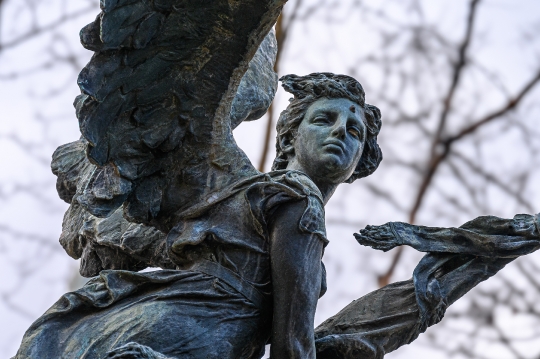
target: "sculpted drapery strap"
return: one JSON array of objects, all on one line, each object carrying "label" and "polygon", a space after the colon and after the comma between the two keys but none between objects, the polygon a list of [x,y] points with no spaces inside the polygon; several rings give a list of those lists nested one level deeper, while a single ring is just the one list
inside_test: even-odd
[{"label": "sculpted drapery strap", "polygon": [[228,269],[218,263],[206,260],[201,260],[189,269],[200,272],[220,279],[243,295],[247,299],[253,303],[256,307],[262,310],[268,307],[269,303],[268,299],[254,287],[235,273]]}]

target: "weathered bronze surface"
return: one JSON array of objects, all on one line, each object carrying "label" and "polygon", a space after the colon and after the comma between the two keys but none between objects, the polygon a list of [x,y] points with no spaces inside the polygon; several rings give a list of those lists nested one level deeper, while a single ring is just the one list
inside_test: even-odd
[{"label": "weathered bronze surface", "polygon": [[[242,122],[260,119],[272,101],[278,84],[273,67],[277,49],[273,27],[285,0],[212,0],[101,0],[102,13],[80,32],[82,45],[96,53],[78,77],[81,94],[75,101],[82,139],[58,148],[51,162],[60,198],[71,204],[65,215],[60,243],[71,257],[81,259],[80,274],[92,278],[82,289],[66,294],[29,328],[15,359],[42,358],[160,358],[261,358],[266,344],[271,343],[271,358],[379,358],[411,341],[442,318],[448,306],[517,257],[540,248],[539,217],[520,215],[511,220],[483,216],[456,229],[430,228],[398,223],[366,228],[355,235],[359,243],[384,251],[404,244],[426,253],[410,281],[395,283],[362,297],[314,330],[313,321],[318,299],[326,290],[325,268],[321,261],[327,241],[323,208],[339,184],[368,176],[376,170],[383,157],[376,140],[381,127],[381,112],[365,102],[363,87],[351,77],[328,73],[283,76],[282,84],[294,97],[280,116],[277,127],[277,155],[271,173],[259,173],[235,143],[231,131]],[[148,267],[160,267],[161,271],[137,272]]]}]

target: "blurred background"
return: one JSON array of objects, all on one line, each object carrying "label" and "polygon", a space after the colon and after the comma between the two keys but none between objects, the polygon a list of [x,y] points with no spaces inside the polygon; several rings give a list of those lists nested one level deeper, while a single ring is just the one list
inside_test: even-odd
[{"label": "blurred background", "polygon": [[[327,206],[327,226],[330,242],[325,253],[329,290],[319,303],[316,325],[352,301],[388,282],[408,279],[422,255],[406,247],[383,253],[359,246],[351,234],[368,224],[402,221],[431,226],[457,226],[480,215],[490,214],[509,218],[518,213],[538,213],[540,203],[540,2],[536,0],[289,0],[276,27],[280,50],[276,67],[278,74],[324,72],[350,74],[363,84],[368,102],[381,108],[384,125],[379,140],[385,158],[376,174],[349,185],[342,185]],[[75,79],[92,54],[80,46],[77,32],[100,12],[98,0],[0,0],[0,358],[14,356],[26,328],[65,292],[79,288],[86,281],[78,275],[78,263],[66,255],[58,242],[63,213],[68,206],[56,196],[55,179],[49,168],[51,155],[57,146],[78,139],[79,133],[72,102],[79,92]],[[482,284],[451,307],[441,323],[387,358],[438,358],[519,359],[540,358],[540,252],[511,263],[495,277]],[[280,89],[268,114],[257,122],[243,124],[234,132],[237,141],[258,168],[269,171],[274,157],[275,123],[280,111],[286,107],[289,95]]]}]

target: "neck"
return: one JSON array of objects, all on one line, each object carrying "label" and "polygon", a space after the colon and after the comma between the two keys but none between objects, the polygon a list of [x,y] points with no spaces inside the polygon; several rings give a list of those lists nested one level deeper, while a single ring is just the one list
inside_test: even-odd
[{"label": "neck", "polygon": [[325,206],[329,200],[334,193],[338,186],[337,184],[319,183],[316,180],[312,179],[319,189],[323,197],[323,201]]},{"label": "neck", "polygon": [[339,184],[329,182],[323,179],[310,175],[309,171],[306,171],[298,162],[294,160],[288,163],[287,170],[294,170],[302,172],[310,178],[318,188],[322,195],[324,204],[325,206],[329,200],[334,193],[337,188]]}]

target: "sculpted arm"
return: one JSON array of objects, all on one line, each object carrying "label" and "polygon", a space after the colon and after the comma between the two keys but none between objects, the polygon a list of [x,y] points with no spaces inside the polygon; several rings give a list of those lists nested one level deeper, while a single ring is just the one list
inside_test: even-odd
[{"label": "sculpted arm", "polygon": [[305,209],[305,204],[302,200],[281,206],[277,211],[271,226],[271,255],[273,290],[273,313],[271,359],[300,358],[304,359],[315,358],[314,329],[314,317],[321,286],[321,259],[323,251],[323,242],[314,234],[305,233],[300,231],[298,224]]},{"label": "sculpted arm", "polygon": [[361,244],[385,251],[399,245],[408,245],[419,251],[425,252],[454,253],[467,254],[484,257],[503,258],[513,258],[530,253],[540,248],[539,216],[519,214],[512,219],[507,219],[490,216],[482,216],[468,222],[457,228],[445,228],[418,226],[400,222],[390,222],[381,226],[368,226],[355,236]]}]

